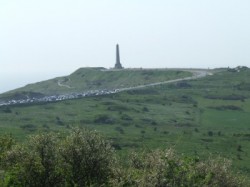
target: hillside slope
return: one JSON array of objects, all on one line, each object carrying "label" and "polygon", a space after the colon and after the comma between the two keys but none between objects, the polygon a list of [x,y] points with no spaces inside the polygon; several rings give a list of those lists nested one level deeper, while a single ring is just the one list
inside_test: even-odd
[{"label": "hillside slope", "polygon": [[192,73],[184,71],[177,70],[157,69],[135,69],[113,70],[108,70],[104,68],[81,68],[67,76],[54,78],[49,80],[27,85],[27,86],[10,91],[0,95],[0,99],[23,99],[27,97],[41,97],[51,95],[58,95],[65,94],[82,92],[90,90],[116,89],[123,88],[131,87],[141,85],[158,82],[187,77],[192,75]]}]

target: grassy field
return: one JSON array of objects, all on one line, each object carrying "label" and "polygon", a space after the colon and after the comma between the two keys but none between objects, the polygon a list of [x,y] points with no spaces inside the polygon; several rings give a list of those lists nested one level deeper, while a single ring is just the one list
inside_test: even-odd
[{"label": "grassy field", "polygon": [[[101,132],[112,141],[113,146],[117,149],[118,154],[125,154],[132,149],[147,149],[173,147],[181,154],[194,155],[205,158],[211,155],[219,155],[231,159],[236,170],[250,175],[250,74],[250,70],[243,68],[238,71],[225,70],[204,78],[195,80],[163,85],[142,89],[132,90],[110,95],[85,98],[52,103],[31,104],[2,107],[0,109],[0,134],[10,133],[14,135],[18,140],[23,141],[28,134],[36,133],[40,131],[64,131],[73,126],[79,126],[94,129]],[[77,72],[73,75],[77,77]]]}]

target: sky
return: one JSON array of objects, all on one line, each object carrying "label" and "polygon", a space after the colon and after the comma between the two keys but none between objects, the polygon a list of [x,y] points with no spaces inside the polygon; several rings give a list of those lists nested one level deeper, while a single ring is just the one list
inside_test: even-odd
[{"label": "sky", "polygon": [[119,43],[121,62],[124,67],[131,68],[135,67],[152,68],[208,68],[246,66],[250,67],[250,0],[244,0],[114,0],[44,0],[40,1],[30,0],[0,0],[0,93],[31,83],[69,74],[81,67],[102,67],[109,68],[115,65],[115,45]]}]

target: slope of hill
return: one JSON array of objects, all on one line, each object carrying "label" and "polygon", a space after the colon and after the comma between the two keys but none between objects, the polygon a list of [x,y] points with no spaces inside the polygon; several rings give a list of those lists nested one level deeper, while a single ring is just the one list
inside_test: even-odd
[{"label": "slope of hill", "polygon": [[174,79],[187,77],[192,75],[192,73],[185,71],[176,70],[160,69],[135,69],[113,70],[108,70],[104,68],[81,68],[76,71],[68,76],[60,77],[49,80],[27,85],[27,86],[10,91],[0,95],[0,100],[13,99],[22,99],[32,97],[42,97],[52,95],[60,95],[65,94],[82,92],[92,90],[102,90],[104,89],[109,90],[130,87],[152,83],[170,80]]}]

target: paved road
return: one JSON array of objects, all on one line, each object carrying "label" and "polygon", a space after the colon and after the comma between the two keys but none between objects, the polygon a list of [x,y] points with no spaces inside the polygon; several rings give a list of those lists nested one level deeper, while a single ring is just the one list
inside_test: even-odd
[{"label": "paved road", "polygon": [[142,85],[126,88],[122,88],[117,90],[118,91],[124,91],[136,89],[148,87],[159,85],[167,84],[172,83],[188,80],[192,80],[200,78],[202,78],[208,75],[212,75],[212,73],[211,73],[207,70],[197,70],[194,69],[190,70],[183,70],[186,71],[193,73],[193,76],[189,77],[182,78],[171,80],[159,82],[153,83]]}]

